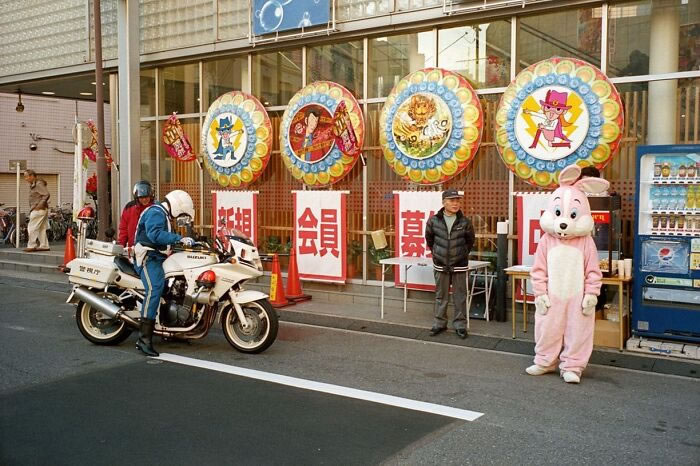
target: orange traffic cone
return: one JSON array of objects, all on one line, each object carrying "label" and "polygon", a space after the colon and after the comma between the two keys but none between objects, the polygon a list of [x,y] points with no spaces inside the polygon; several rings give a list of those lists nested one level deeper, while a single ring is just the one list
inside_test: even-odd
[{"label": "orange traffic cone", "polygon": [[76,258],[75,249],[73,242],[72,228],[68,228],[66,236],[66,243],[63,261],[62,265],[58,266],[59,270],[67,274],[70,270],[67,266],[67,264]]},{"label": "orange traffic cone", "polygon": [[280,266],[277,254],[273,254],[272,273],[270,283],[270,304],[276,308],[287,306],[295,303],[291,303],[285,298],[284,291],[284,284],[283,284]]},{"label": "orange traffic cone", "polygon": [[310,300],[312,296],[303,293],[299,277],[295,252],[295,247],[290,250],[287,287],[285,295],[287,299],[296,302]]}]

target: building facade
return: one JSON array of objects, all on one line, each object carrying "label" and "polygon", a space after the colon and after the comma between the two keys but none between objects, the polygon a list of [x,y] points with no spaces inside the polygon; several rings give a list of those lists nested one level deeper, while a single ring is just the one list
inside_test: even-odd
[{"label": "building facade", "polygon": [[[514,218],[512,192],[535,190],[514,177],[501,161],[494,143],[494,114],[503,91],[519,71],[540,60],[556,56],[579,58],[600,68],[618,88],[625,109],[625,125],[620,150],[602,174],[623,197],[623,234],[631,238],[634,207],[634,157],[637,144],[700,143],[700,3],[691,0],[567,1],[332,0],[334,21],[322,27],[264,36],[252,36],[250,2],[230,0],[102,0],[101,5],[105,65],[110,74],[110,98],[120,116],[114,123],[119,157],[133,163],[130,176],[152,180],[160,196],[175,188],[188,190],[196,201],[198,225],[206,232],[211,228],[211,191],[219,187],[196,163],[179,162],[167,155],[160,138],[164,121],[176,111],[190,140],[199,153],[200,130],[209,105],[221,94],[235,89],[251,93],[264,104],[273,123],[273,160],[250,189],[259,191],[259,247],[288,241],[293,229],[291,190],[302,189],[280,160],[278,135],[280,120],[290,98],[306,84],[318,80],[335,81],[350,90],[362,106],[367,131],[363,151],[367,165],[359,164],[331,189],[348,191],[349,271],[353,279],[366,282],[377,278],[378,265],[369,251],[368,231],[394,229],[392,194],[395,190],[456,188],[466,191],[466,211],[476,225],[480,251],[494,250],[496,222]],[[388,94],[399,80],[414,70],[435,66],[458,72],[468,79],[481,99],[485,120],[481,146],[471,166],[442,186],[416,187],[398,177],[384,161],[379,141],[379,115]],[[94,79],[88,73],[93,67],[91,0],[64,0],[31,8],[28,2],[9,2],[9,12],[0,21],[9,46],[0,51],[0,91],[11,92],[72,76]],[[625,242],[624,250],[631,255],[631,239]],[[136,55],[138,67],[127,68]],[[121,136],[130,130],[132,134],[127,142]],[[46,43],[54,44],[50,51],[40,45]],[[138,97],[133,86],[138,76]]]}]

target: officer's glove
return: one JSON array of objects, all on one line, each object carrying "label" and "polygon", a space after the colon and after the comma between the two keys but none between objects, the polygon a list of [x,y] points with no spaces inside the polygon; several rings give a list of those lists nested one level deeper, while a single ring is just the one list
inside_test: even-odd
[{"label": "officer's glove", "polygon": [[182,244],[187,247],[191,247],[195,244],[195,240],[193,238],[189,237],[184,237],[179,240],[179,242]]}]

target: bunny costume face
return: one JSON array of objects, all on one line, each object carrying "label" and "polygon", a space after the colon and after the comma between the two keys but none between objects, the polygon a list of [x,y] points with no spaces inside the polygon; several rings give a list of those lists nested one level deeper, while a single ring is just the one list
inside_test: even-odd
[{"label": "bunny costume face", "polygon": [[547,209],[540,218],[540,225],[543,231],[562,239],[585,236],[592,232],[594,223],[586,193],[600,193],[606,191],[610,183],[604,179],[587,177],[577,181],[582,170],[576,165],[572,165],[562,170],[559,177],[560,187],[553,192]]}]

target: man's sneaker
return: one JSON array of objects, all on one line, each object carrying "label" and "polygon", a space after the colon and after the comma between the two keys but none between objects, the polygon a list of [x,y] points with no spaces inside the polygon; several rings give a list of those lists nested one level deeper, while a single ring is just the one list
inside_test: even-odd
[{"label": "man's sneaker", "polygon": [[542,375],[556,371],[555,370],[555,366],[545,367],[535,364],[534,364],[526,368],[526,372],[530,375],[537,376]]},{"label": "man's sneaker", "polygon": [[430,336],[435,336],[445,331],[447,329],[443,327],[441,327],[443,328],[434,326],[430,329]]},{"label": "man's sneaker", "polygon": [[468,335],[466,329],[457,329],[456,332],[457,336],[462,339],[466,339]]}]

